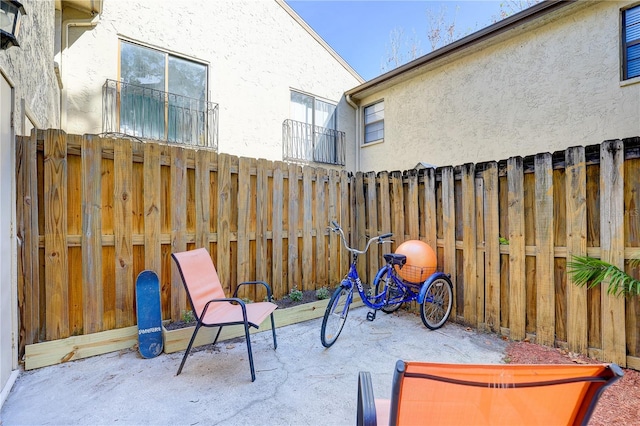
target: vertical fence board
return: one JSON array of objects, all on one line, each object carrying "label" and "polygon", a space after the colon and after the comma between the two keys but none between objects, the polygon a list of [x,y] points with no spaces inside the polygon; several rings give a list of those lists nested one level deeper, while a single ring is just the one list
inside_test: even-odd
[{"label": "vertical fence board", "polygon": [[394,234],[396,242],[400,244],[405,241],[406,237],[405,232],[404,201],[403,180],[401,171],[392,171],[390,177],[391,195],[390,203],[391,209],[392,231]]},{"label": "vertical fence board", "polygon": [[[171,202],[172,206],[171,211],[171,250],[175,253],[187,251],[187,175],[186,152],[182,147],[172,147],[171,152],[170,172],[171,176]],[[171,318],[176,319],[180,318],[183,311],[187,309],[186,295],[178,269],[174,262],[171,261],[172,272],[171,275]]]},{"label": "vertical fence board", "polygon": [[[391,225],[391,209],[390,200],[389,177],[387,172],[380,172],[377,174],[379,186],[378,195],[378,207],[380,212],[378,215],[378,219],[380,223],[380,230],[384,233],[394,232]],[[394,251],[397,246],[395,240],[399,237],[394,234],[394,242],[388,250]]]},{"label": "vertical fence board", "polygon": [[431,246],[435,252],[437,249],[437,236],[436,213],[436,194],[435,185],[436,181],[434,168],[428,168],[423,170],[424,182],[424,200],[422,225],[424,234],[425,242]]},{"label": "vertical fence board", "polygon": [[489,329],[497,333],[500,329],[500,262],[499,199],[498,176],[498,167],[496,162],[491,162],[487,164],[483,173],[484,189],[484,208],[485,212],[484,216],[485,220],[484,224],[485,232],[485,287],[486,291],[485,308],[485,322]]},{"label": "vertical fence board", "polygon": [[303,196],[309,194],[313,194],[312,178],[314,169],[306,165],[303,169],[303,180],[302,219],[303,234],[302,243],[302,277],[299,286],[299,290],[309,290],[315,288],[313,265],[313,219],[312,196]]},{"label": "vertical fence board", "polygon": [[420,213],[418,198],[419,200],[418,192],[419,188],[418,183],[418,171],[414,169],[406,171],[407,179],[407,197],[404,201],[406,221],[409,239],[418,240],[420,236],[420,228],[419,211]]},{"label": "vertical fence board", "polygon": [[298,218],[300,206],[299,205],[299,191],[298,172],[299,166],[291,163],[288,168],[288,192],[289,196],[288,207],[288,288],[289,291],[296,287],[301,288],[299,263],[298,228],[299,219]]},{"label": "vertical fence board", "polygon": [[[637,249],[640,245],[640,199],[637,198],[640,193],[640,173],[636,173],[640,168],[640,158],[634,159],[625,160],[624,169],[624,190],[625,198],[624,203],[625,207],[624,222],[625,237],[624,246],[628,249],[635,249],[634,255],[629,256],[632,258],[640,258],[640,253]],[[627,355],[636,356],[640,355],[640,296],[626,298],[626,327],[627,333],[626,337]],[[626,267],[627,273],[635,278],[640,277],[640,267],[634,265],[629,263]]]},{"label": "vertical fence board", "polygon": [[319,167],[316,171],[316,176],[315,199],[316,205],[314,217],[316,221],[315,225],[316,239],[316,251],[314,262],[316,266],[315,275],[316,273],[317,289],[327,285],[327,276],[328,268],[326,248],[327,241],[325,235],[328,222],[327,215],[326,190],[327,174],[327,170]]},{"label": "vertical fence board", "polygon": [[33,129],[30,137],[19,138],[16,148],[16,165],[17,235],[22,244],[18,244],[18,285],[20,322],[19,337],[19,357],[23,357],[25,345],[37,342],[40,325],[40,313],[39,309],[40,289],[38,251],[38,210],[39,206],[37,180],[38,175],[37,158],[37,131]]},{"label": "vertical fence board", "polygon": [[231,203],[231,157],[227,154],[220,154],[218,157],[218,170],[217,174],[218,182],[218,207],[217,256],[216,269],[221,283],[226,294],[230,294],[232,290],[230,280],[231,275],[230,270],[230,262],[231,258],[230,251]]},{"label": "vertical fence board", "polygon": [[[209,240],[210,224],[210,152],[205,150],[196,151],[195,184],[196,193],[195,202],[195,213],[196,217],[195,226],[195,248],[205,247],[210,253],[211,251]],[[228,285],[228,279],[226,284]]]},{"label": "vertical fence board", "polygon": [[478,318],[478,322],[477,327],[481,329],[486,327],[485,311],[486,299],[486,293],[485,289],[486,285],[485,279],[484,240],[485,242],[484,227],[484,184],[482,178],[475,178],[475,211],[476,219],[475,223],[476,233],[476,248],[475,252],[476,260],[476,279],[478,295],[476,306]]},{"label": "vertical fence board", "polygon": [[[271,168],[271,162],[264,159],[259,159],[257,163],[256,188],[256,264],[255,268],[256,272],[256,280],[261,280],[266,281],[271,285],[273,285],[272,279],[270,279],[268,255],[268,241],[267,234],[269,222],[269,187],[267,170]],[[267,294],[262,289],[257,289],[256,301],[262,301]]]},{"label": "vertical fence board", "polygon": [[462,166],[462,209],[463,243],[464,305],[464,318],[466,323],[475,327],[481,322],[478,310],[478,303],[479,299],[482,295],[478,288],[476,275],[477,271],[477,259],[476,252],[477,248],[476,233],[475,181],[475,165],[468,163]]},{"label": "vertical fence board", "polygon": [[[367,239],[367,217],[365,197],[366,198],[364,183],[364,174],[361,172],[357,172],[355,176],[353,188],[355,195],[355,203],[354,207],[356,228],[355,231],[351,238],[351,246],[361,250],[364,249]],[[359,260],[357,267],[358,273],[364,283],[370,283],[367,269],[367,256],[362,256]]]},{"label": "vertical fence board", "polygon": [[[566,168],[566,186],[567,190],[566,205],[567,229],[567,261],[571,261],[573,256],[587,256],[587,221],[586,216],[587,212],[586,203],[587,196],[586,189],[586,175],[585,152],[584,147],[574,147],[568,149],[565,154]],[[588,337],[587,290],[586,286],[581,287],[575,286],[573,277],[569,274],[567,278],[567,339],[569,350],[586,355],[588,347]]]},{"label": "vertical fence board", "polygon": [[45,224],[45,284],[46,306],[46,340],[53,340],[68,337],[69,333],[69,313],[67,304],[69,296],[68,286],[67,231],[67,189],[66,185],[67,175],[67,153],[66,136],[63,131],[47,132],[44,142],[44,202]]},{"label": "vertical fence board", "polygon": [[115,252],[114,266],[115,276],[115,323],[117,328],[128,326],[134,323],[133,312],[135,288],[134,289],[133,266],[132,203],[132,145],[127,141],[117,139],[114,143],[114,178],[113,207],[114,221],[119,225],[114,228]]},{"label": "vertical fence board", "polygon": [[508,189],[508,201],[509,209],[508,213],[509,227],[509,320],[510,337],[515,340],[521,340],[525,338],[526,316],[526,296],[525,255],[524,224],[524,188],[523,163],[521,157],[511,157],[508,161],[507,171]]},{"label": "vertical fence board", "polygon": [[[600,165],[587,165],[587,189],[586,193],[587,217],[587,251],[592,247],[600,247]],[[602,287],[600,284],[587,290],[588,333],[588,347],[602,348],[602,323],[601,319],[602,305],[601,299]]]},{"label": "vertical fence board", "polygon": [[[237,209],[237,262],[236,266],[237,272],[237,282],[251,281],[250,272],[250,261],[249,238],[248,232],[250,228],[250,219],[251,193],[250,189],[251,185],[250,178],[250,159],[242,157],[239,160],[238,174]],[[249,290],[245,287],[240,290],[241,297],[245,297],[254,300],[256,294],[250,294]]]},{"label": "vertical fence board", "polygon": [[[367,190],[366,197],[368,221],[368,227],[367,234],[372,237],[381,234],[378,228],[378,202],[377,197],[376,172],[368,172],[365,177]],[[381,246],[377,244],[373,244],[369,249],[368,258],[368,271],[369,283],[373,283],[373,280],[380,266],[381,257],[380,252]]]},{"label": "vertical fence board", "polygon": [[283,208],[284,210],[283,197],[284,189],[283,166],[283,162],[275,162],[273,174],[273,196],[272,209],[273,213],[272,228],[272,285],[275,294],[284,295],[285,289],[283,274]]},{"label": "vertical fence board", "polygon": [[537,297],[536,306],[536,343],[553,347],[555,340],[555,304],[554,267],[554,241],[553,237],[554,225],[553,192],[553,169],[551,153],[539,154],[535,158],[535,206],[536,212],[535,219],[536,243],[537,247],[536,260],[536,278],[537,284],[536,293]]},{"label": "vertical fence board", "polygon": [[102,251],[101,198],[101,179],[102,145],[99,139],[95,140],[92,136],[87,135],[82,140],[82,173],[83,179],[82,228],[83,232],[82,255],[82,275],[83,287],[82,292],[83,314],[83,325],[84,333],[94,333],[102,330],[103,300],[102,277]]},{"label": "vertical fence board", "polygon": [[[350,195],[349,184],[350,180],[346,171],[342,170],[340,173],[340,216],[338,221],[345,231],[345,235],[348,241],[351,241],[350,237],[352,232],[350,228]],[[342,246],[340,249],[340,255],[341,275],[345,275],[349,271],[350,255]]]},{"label": "vertical fence board", "polygon": [[443,271],[451,275],[454,293],[452,312],[457,312],[457,283],[456,276],[457,272],[456,261],[456,242],[455,231],[456,223],[454,193],[454,171],[453,167],[448,166],[442,168],[442,222],[444,249],[443,250]]},{"label": "vertical fence board", "polygon": [[[624,235],[623,228],[624,206],[623,192],[624,182],[624,170],[623,166],[624,156],[622,140],[607,141],[602,144],[600,152],[600,163],[601,243],[601,259],[620,268],[624,268]],[[622,367],[626,367],[625,316],[625,307],[624,298],[611,295],[605,289],[609,286],[610,279],[605,279],[602,284],[602,341],[603,357],[610,362],[618,363]]]},{"label": "vertical fence board", "polygon": [[161,232],[160,201],[161,195],[159,191],[159,184],[161,178],[160,163],[159,146],[155,144],[144,144],[144,160],[143,164],[144,176],[144,227],[145,231],[144,258],[145,269],[155,271],[159,276],[161,273],[161,255],[160,232]]},{"label": "vertical fence board", "polygon": [[[329,283],[331,288],[335,287],[340,282],[341,278],[340,245],[341,243],[339,237],[336,233],[329,231],[329,256],[330,260],[329,265]],[[339,202],[339,181],[340,177],[338,171],[334,170],[329,170],[329,185],[328,189],[329,197],[329,206],[328,217],[329,221],[340,221],[338,208]]]}]

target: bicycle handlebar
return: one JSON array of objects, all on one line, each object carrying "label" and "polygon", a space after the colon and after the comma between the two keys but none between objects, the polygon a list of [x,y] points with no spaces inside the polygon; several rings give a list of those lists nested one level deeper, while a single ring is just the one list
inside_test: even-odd
[{"label": "bicycle handlebar", "polygon": [[376,240],[378,244],[389,243],[393,242],[390,240],[384,240],[393,236],[393,233],[386,233],[369,239],[364,250],[358,250],[349,246],[347,243],[346,238],[342,229],[339,224],[335,221],[331,219],[331,225],[333,226],[330,230],[339,234],[341,238],[346,249],[351,252],[359,254],[363,254],[367,252],[372,242]]}]

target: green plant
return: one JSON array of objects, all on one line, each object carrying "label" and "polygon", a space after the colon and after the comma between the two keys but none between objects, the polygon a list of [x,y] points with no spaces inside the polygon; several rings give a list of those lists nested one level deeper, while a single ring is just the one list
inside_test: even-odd
[{"label": "green plant", "polygon": [[499,237],[499,244],[502,245],[509,245],[509,240],[503,237]]},{"label": "green plant", "polygon": [[242,297],[241,299],[244,303],[248,304],[249,303],[253,303],[253,300],[249,298],[245,297]]},{"label": "green plant", "polygon": [[316,296],[318,300],[322,300],[327,299],[330,297],[330,293],[328,288],[325,286],[322,287],[316,290]]},{"label": "green plant", "polygon": [[[567,263],[568,273],[572,275],[576,285],[581,286],[587,285],[589,289],[601,283],[605,280],[609,280],[607,293],[618,296],[622,294],[627,295],[640,295],[640,280],[635,279],[616,266],[604,261],[586,256],[573,256],[573,260]],[[633,259],[629,261],[632,267],[640,266],[640,259]]]},{"label": "green plant", "polygon": [[289,297],[291,301],[297,302],[302,301],[303,297],[303,292],[299,290],[298,290],[297,286],[294,286],[291,290],[289,294]]},{"label": "green plant", "polygon": [[183,322],[188,323],[194,322],[195,321],[195,317],[192,310],[183,310],[182,313],[181,317]]}]

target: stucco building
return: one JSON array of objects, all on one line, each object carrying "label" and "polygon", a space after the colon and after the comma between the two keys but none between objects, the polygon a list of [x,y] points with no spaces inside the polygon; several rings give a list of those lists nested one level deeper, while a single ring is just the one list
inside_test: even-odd
[{"label": "stucco building", "polygon": [[606,140],[640,135],[640,87],[635,68],[637,33],[637,1],[587,1],[569,2],[547,1],[541,3],[347,91],[345,96],[358,105],[358,170],[404,170],[412,168],[419,162],[441,166],[497,160],[565,149],[570,146],[598,144]]}]

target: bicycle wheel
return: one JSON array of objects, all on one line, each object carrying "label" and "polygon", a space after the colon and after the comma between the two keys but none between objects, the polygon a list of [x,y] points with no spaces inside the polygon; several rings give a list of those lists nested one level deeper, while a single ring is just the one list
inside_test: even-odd
[{"label": "bicycle wheel", "polygon": [[[402,305],[402,303],[392,303],[395,301],[404,299],[405,295],[404,289],[399,288],[391,277],[387,277],[389,270],[386,267],[384,271],[376,277],[375,290],[375,294],[378,295],[382,292],[387,281],[389,281],[386,293],[384,296],[385,304],[381,309],[384,313],[389,314],[398,310]],[[375,303],[379,303],[380,301],[376,299]]]},{"label": "bicycle wheel", "polygon": [[452,283],[447,277],[443,275],[432,282],[427,288],[425,296],[420,308],[421,318],[426,327],[432,330],[436,330],[444,325],[450,315],[452,309],[453,297]]},{"label": "bicycle wheel", "polygon": [[340,286],[334,292],[326,308],[321,328],[321,341],[323,346],[328,348],[335,343],[341,332],[347,317],[350,306],[350,301],[348,302],[350,290]]}]

